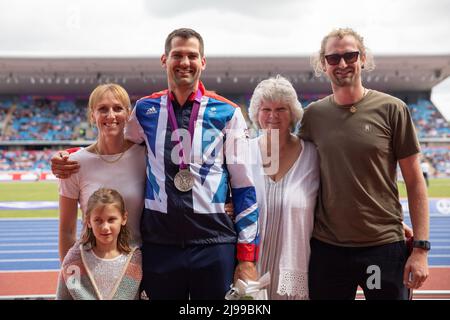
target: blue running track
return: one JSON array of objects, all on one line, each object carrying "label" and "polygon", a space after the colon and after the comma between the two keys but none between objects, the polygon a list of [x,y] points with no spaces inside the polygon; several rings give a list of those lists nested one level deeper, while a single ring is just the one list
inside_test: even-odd
[{"label": "blue running track", "polygon": [[[0,271],[5,271],[58,270],[60,267],[58,249],[58,219],[0,219]],[[81,228],[81,222],[78,220],[78,235]]]},{"label": "blue running track", "polygon": [[[60,266],[58,255],[58,219],[0,219],[0,271],[59,270]],[[429,255],[429,262],[430,266],[450,266],[450,216],[440,215],[431,217],[430,232],[430,237],[432,245],[432,250]],[[406,221],[409,225],[409,217],[406,217]],[[80,221],[77,229],[80,230]]]}]

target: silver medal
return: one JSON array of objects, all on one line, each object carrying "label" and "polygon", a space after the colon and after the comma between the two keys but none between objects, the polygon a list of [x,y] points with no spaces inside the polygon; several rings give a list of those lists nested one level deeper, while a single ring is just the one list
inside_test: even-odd
[{"label": "silver medal", "polygon": [[175,186],[179,191],[186,192],[192,189],[194,184],[194,179],[192,174],[189,169],[182,169],[175,175],[174,180],[174,184]]}]

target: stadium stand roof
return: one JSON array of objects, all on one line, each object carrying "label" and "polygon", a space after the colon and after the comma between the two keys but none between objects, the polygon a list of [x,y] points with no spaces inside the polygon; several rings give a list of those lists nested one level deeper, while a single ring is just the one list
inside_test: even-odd
[{"label": "stadium stand roof", "polygon": [[[116,82],[123,85],[130,93],[144,94],[163,89],[167,86],[165,74],[161,66],[159,58],[153,57],[125,58],[12,58],[0,58],[0,94],[87,94],[100,82]],[[289,78],[299,92],[318,93],[327,93],[331,88],[324,77],[315,77],[308,57],[289,57],[215,57],[207,58],[207,68],[202,77],[207,88],[225,94],[238,94],[251,93],[258,82],[270,76],[281,74]],[[444,80],[450,75],[450,55],[424,55],[402,56],[375,56],[376,69],[371,72],[365,72],[363,80],[368,87],[389,92],[410,91],[430,91],[435,85]]]}]

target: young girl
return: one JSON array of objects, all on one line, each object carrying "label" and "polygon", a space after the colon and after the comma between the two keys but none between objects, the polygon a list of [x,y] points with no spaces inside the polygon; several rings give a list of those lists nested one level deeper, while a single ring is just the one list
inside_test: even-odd
[{"label": "young girl", "polygon": [[140,283],[142,278],[142,264],[141,253],[138,248],[131,248],[129,244],[130,234],[126,224],[128,214],[122,197],[117,191],[112,189],[100,188],[91,195],[88,200],[83,232],[80,240],[69,251],[64,259],[59,277],[56,299],[61,300],[117,300],[138,299]]}]

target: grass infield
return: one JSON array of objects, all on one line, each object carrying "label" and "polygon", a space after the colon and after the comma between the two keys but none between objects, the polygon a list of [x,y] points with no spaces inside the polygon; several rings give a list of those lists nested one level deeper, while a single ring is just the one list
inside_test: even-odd
[{"label": "grass infield", "polygon": [[[58,184],[54,181],[42,181],[38,182],[0,182],[0,201],[58,201]],[[0,218],[11,218],[16,217],[25,218],[58,217],[58,210],[0,210]],[[443,197],[450,198],[450,179],[431,179],[428,191],[429,197]],[[398,184],[401,197],[406,197],[406,191],[405,184],[401,182]]]}]

